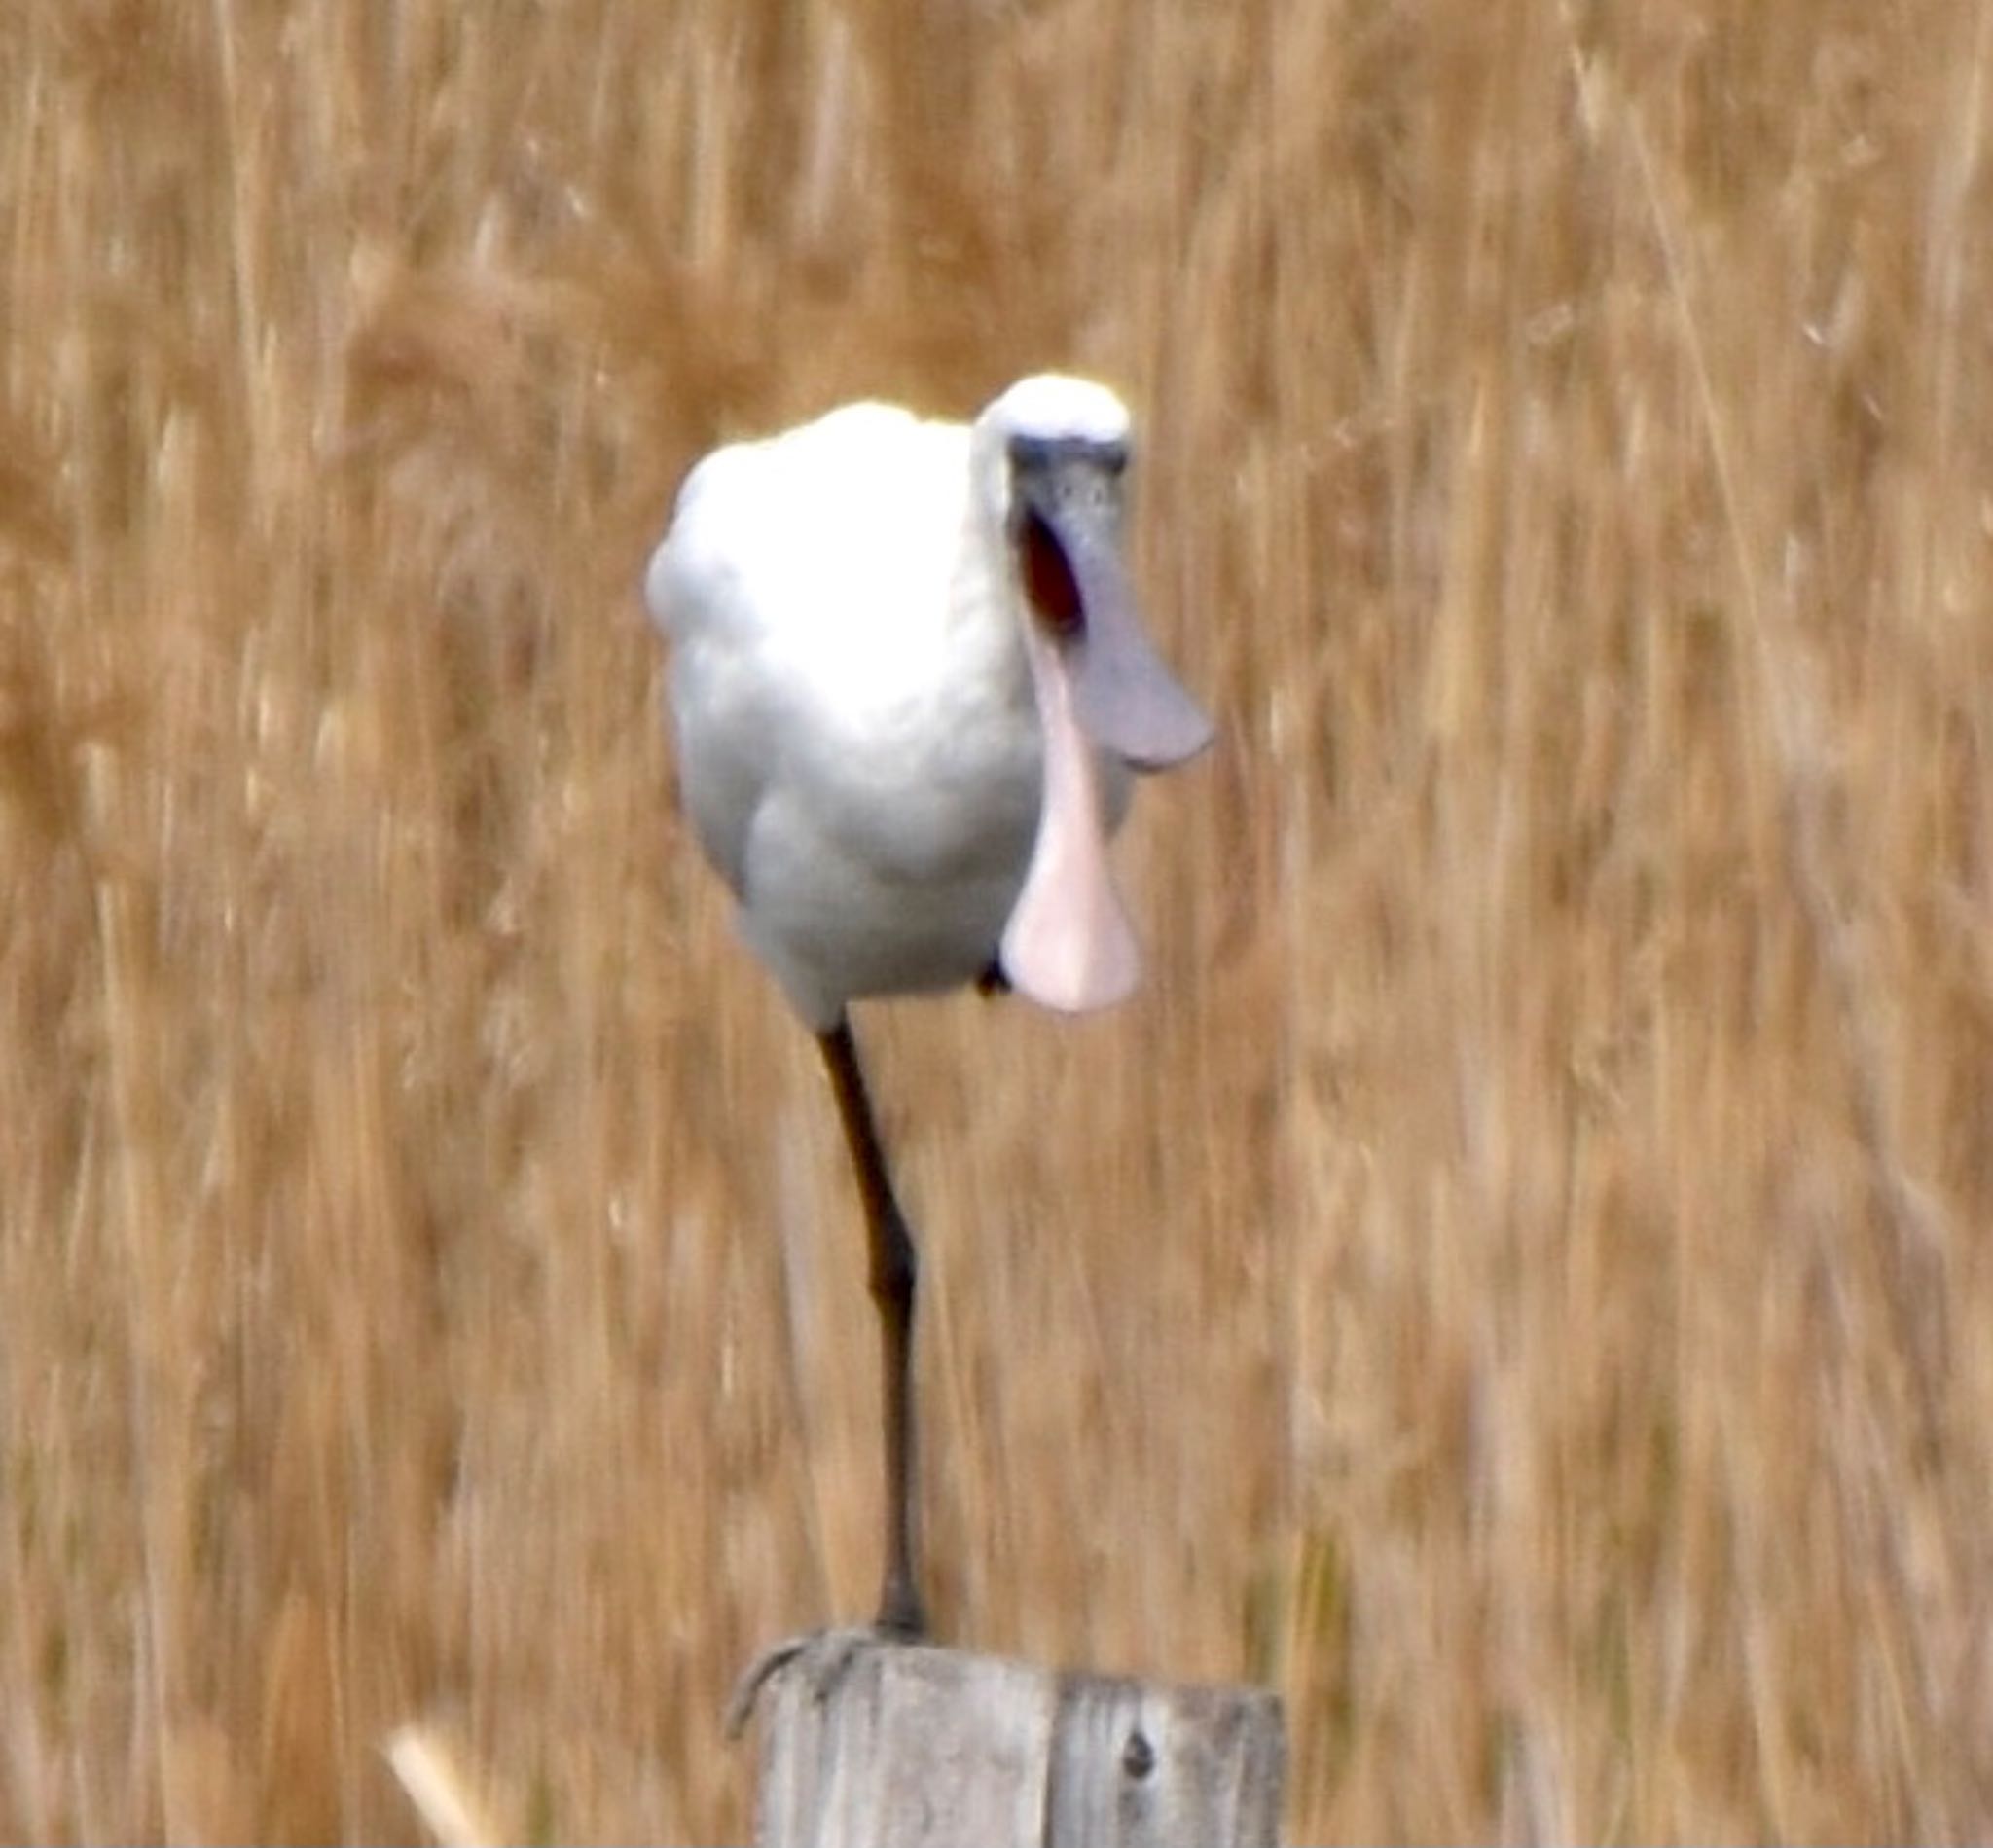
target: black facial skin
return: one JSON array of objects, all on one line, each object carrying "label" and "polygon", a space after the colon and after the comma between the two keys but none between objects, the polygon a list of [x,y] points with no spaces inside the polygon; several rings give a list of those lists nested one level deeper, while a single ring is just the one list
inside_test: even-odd
[{"label": "black facial skin", "polygon": [[1070,464],[1084,464],[1100,470],[1113,478],[1123,474],[1131,457],[1126,441],[1069,435],[1055,436],[1015,435],[1009,439],[1007,450],[1014,471],[1021,475],[1052,474]]}]

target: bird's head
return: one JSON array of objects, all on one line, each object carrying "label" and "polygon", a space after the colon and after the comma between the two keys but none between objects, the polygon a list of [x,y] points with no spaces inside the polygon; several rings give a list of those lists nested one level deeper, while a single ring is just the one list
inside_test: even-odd
[{"label": "bird's head", "polygon": [[1019,619],[1044,734],[1045,788],[1038,836],[1025,884],[1004,933],[1000,956],[1017,988],[1054,1007],[1078,1010],[1125,996],[1139,977],[1140,957],[1108,874],[1094,754],[1102,752],[1141,771],[1158,771],[1197,755],[1212,740],[1212,723],[1162,662],[1147,635],[1120,548],[1124,489],[1131,453],[1130,417],[1120,399],[1101,384],[1060,375],[1037,375],[1010,386],[977,419],[973,449],[991,537],[1005,553],[1005,576]]},{"label": "bird's head", "polygon": [[1027,643],[1056,660],[1069,679],[1079,727],[1094,744],[1144,772],[1166,768],[1194,756],[1212,741],[1212,724],[1160,660],[1148,638],[1120,548],[1124,494],[1132,450],[1130,414],[1115,393],[1093,381],[1060,375],[1035,375],[1011,385],[978,419],[986,505],[996,511]]}]

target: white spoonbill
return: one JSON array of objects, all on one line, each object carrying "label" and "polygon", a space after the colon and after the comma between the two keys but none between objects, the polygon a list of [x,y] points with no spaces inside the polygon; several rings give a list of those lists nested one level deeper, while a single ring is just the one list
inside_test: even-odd
[{"label": "white spoonbill", "polygon": [[979,979],[1067,1012],[1119,1001],[1138,982],[1141,956],[1107,866],[1105,841],[1126,811],[1131,773],[1178,764],[1209,743],[1211,725],[1148,642],[1121,558],[1122,484],[1130,453],[1130,416],[1112,391],[1080,379],[1041,374],[1011,385],[969,425],[929,421],[882,403],[855,403],[777,437],[721,448],[693,468],[646,577],[646,603],[670,642],[681,798],[706,853],[737,896],[743,934],[820,1041],[869,1225],[870,1286],[882,1325],[886,1511],[881,1630],[917,1636],[926,1629],[916,1558],[911,1343],[917,1257],[875,1125],[846,1009],[858,997],[943,990]]}]

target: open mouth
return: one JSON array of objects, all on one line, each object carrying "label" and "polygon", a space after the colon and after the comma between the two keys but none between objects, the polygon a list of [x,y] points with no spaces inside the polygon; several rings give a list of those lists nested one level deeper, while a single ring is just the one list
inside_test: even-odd
[{"label": "open mouth", "polygon": [[1033,508],[1026,508],[1017,538],[1021,579],[1035,617],[1048,634],[1063,641],[1082,634],[1086,622],[1085,600],[1065,548],[1049,522]]}]

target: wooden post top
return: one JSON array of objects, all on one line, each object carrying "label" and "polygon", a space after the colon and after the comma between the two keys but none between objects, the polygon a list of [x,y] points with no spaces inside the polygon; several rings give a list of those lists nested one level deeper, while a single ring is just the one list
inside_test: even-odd
[{"label": "wooden post top", "polygon": [[1255,1688],[1177,1685],[1077,1672],[1057,1672],[1022,1662],[885,1640],[870,1631],[831,1631],[782,1652],[749,1691],[764,1690],[756,1838],[761,1848],[1276,1848],[1285,1753],[1284,1720],[1277,1695]]}]

